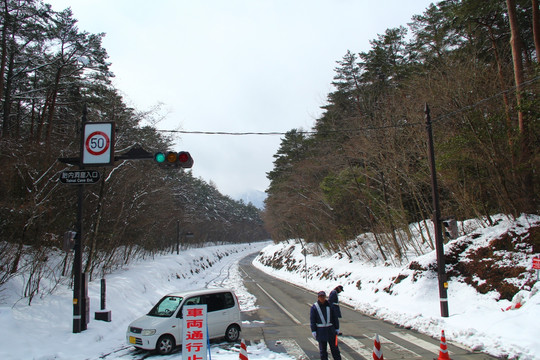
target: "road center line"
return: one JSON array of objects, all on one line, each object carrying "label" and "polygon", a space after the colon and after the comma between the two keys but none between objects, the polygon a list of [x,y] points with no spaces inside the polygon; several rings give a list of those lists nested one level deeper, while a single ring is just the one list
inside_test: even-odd
[{"label": "road center line", "polygon": [[301,325],[301,322],[297,319],[289,312],[275,299],[261,286],[259,284],[255,284],[277,305],[287,316],[289,316],[296,324]]}]

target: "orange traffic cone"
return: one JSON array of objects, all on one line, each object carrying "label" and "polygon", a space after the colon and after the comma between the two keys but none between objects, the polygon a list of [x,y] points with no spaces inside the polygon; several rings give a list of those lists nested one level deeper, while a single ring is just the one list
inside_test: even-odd
[{"label": "orange traffic cone", "polygon": [[441,340],[440,347],[439,356],[437,360],[451,360],[448,352],[446,341],[444,330],[442,330]]},{"label": "orange traffic cone", "polygon": [[242,360],[248,360],[247,352],[247,348],[244,339],[242,339],[241,342],[241,347],[239,355],[239,359]]},{"label": "orange traffic cone", "polygon": [[381,343],[380,343],[378,334],[376,334],[374,340],[373,359],[376,360],[384,360],[384,359],[381,347]]}]

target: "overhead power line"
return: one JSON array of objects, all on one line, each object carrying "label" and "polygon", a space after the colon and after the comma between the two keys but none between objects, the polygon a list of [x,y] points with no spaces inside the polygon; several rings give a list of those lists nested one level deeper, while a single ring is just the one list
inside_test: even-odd
[{"label": "overhead power line", "polygon": [[[342,129],[319,131],[303,131],[297,130],[296,133],[308,135],[321,134],[341,133],[362,132],[372,130],[380,130],[384,129],[402,127],[420,125],[425,123],[416,122],[418,123],[407,123],[396,125],[369,127],[350,129]],[[157,130],[161,132],[165,132],[187,134],[214,135],[229,135],[233,136],[256,135],[285,135],[289,132],[236,132],[214,131],[200,131],[178,130]]]},{"label": "overhead power line", "polygon": [[[400,128],[412,126],[425,125],[425,122],[410,122],[402,121],[401,123],[392,125],[380,126],[370,126],[361,128],[349,129],[340,129],[320,131],[316,131],[312,130],[308,131],[304,131],[296,130],[296,133],[307,135],[341,133],[354,133],[377,130],[381,130],[393,128]],[[282,136],[287,134],[290,130],[286,132],[273,131],[267,132],[240,132],[218,131],[201,131],[179,130],[156,130],[162,132],[201,135],[216,135],[239,136],[247,136],[251,135],[262,136]],[[514,86],[514,87],[501,91],[495,94],[480,100],[472,104],[448,113],[442,114],[432,119],[433,124],[452,117],[456,115],[473,109],[487,102],[504,94],[516,91],[518,87]],[[536,82],[540,79],[540,75],[529,80],[521,83],[522,88]]]},{"label": "overhead power line", "polygon": [[[161,132],[166,132],[186,134],[190,134],[211,135],[231,135],[235,136],[252,135],[285,135],[285,132],[237,132],[215,131],[198,131],[178,130],[157,130]],[[304,133],[316,133],[312,131],[308,132],[298,131]]]}]

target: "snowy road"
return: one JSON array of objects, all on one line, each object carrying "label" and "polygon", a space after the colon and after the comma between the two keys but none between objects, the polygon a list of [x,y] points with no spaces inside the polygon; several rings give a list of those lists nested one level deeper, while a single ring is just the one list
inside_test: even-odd
[{"label": "snowy road", "polygon": [[[269,276],[253,267],[251,263],[253,256],[249,256],[240,262],[240,266],[244,279],[244,283],[248,291],[256,296],[259,307],[252,315],[252,319],[264,320],[264,326],[244,326],[243,336],[247,339],[263,339],[270,350],[278,352],[286,352],[297,358],[308,359],[319,359],[317,344],[312,338],[309,326],[309,308],[316,299],[315,292],[303,289],[301,284],[290,284]],[[437,357],[440,347],[440,339],[435,339],[417,332],[366,316],[348,307],[341,305],[343,317],[340,321],[341,330],[344,335],[340,339],[340,348],[344,359],[372,359],[374,334],[378,334],[382,344],[384,359],[419,359],[430,360]],[[453,359],[471,360],[492,359],[497,359],[478,352],[473,353],[468,349],[449,343],[448,348]]]}]

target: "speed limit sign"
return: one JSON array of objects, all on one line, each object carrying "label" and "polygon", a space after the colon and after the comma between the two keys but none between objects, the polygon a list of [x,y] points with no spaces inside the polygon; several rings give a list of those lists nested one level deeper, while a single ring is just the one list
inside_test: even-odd
[{"label": "speed limit sign", "polygon": [[97,166],[112,165],[114,162],[114,122],[96,122],[92,123],[84,123],[84,134],[82,148],[83,149],[82,160],[83,165]]}]

